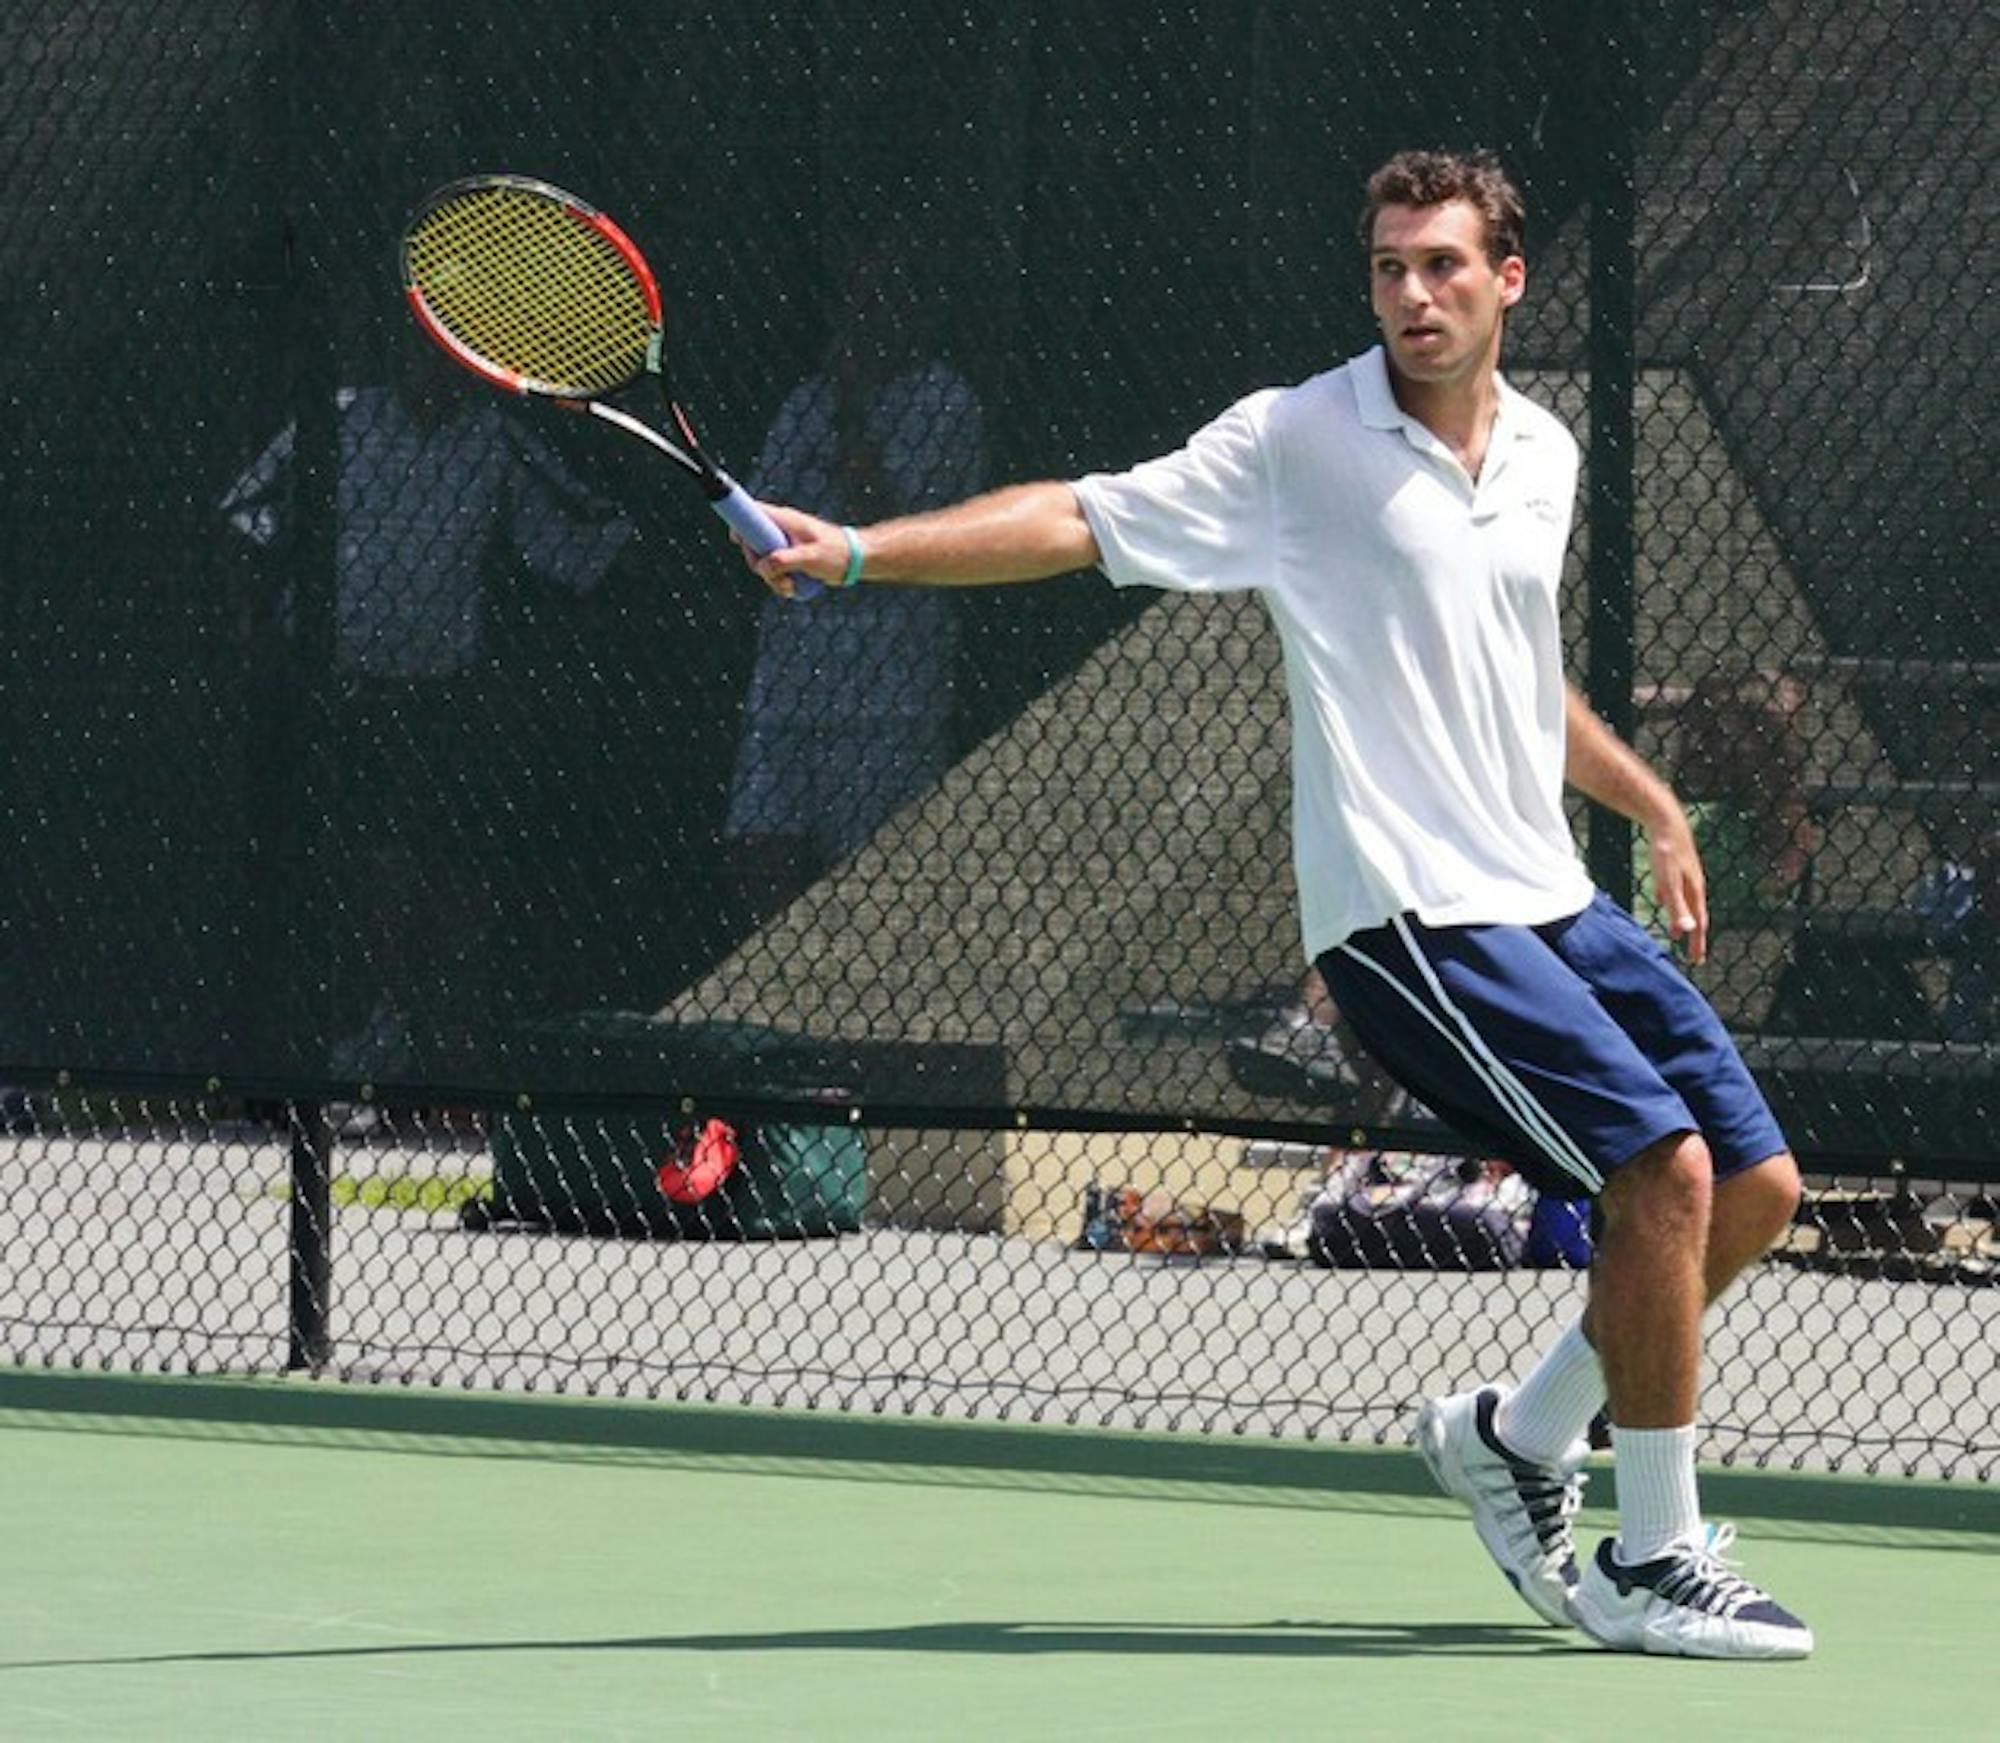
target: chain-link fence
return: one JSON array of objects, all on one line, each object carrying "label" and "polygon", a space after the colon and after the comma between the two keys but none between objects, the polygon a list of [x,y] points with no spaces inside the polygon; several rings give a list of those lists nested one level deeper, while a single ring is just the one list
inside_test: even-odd
[{"label": "chain-link fence", "polygon": [[[1980,449],[1963,407],[1993,255],[1993,20],[1961,0],[1303,8],[1247,0],[1132,7],[1009,0],[893,11],[828,0],[714,8],[385,6],[178,0],[154,7],[22,5],[0,23],[5,376],[12,453],[0,594],[14,840],[0,876],[0,1074],[11,1082],[0,1321],[15,1360],[315,1371],[1261,1432],[1393,1435],[1412,1400],[1531,1345],[1575,1304],[1580,1235],[1451,1141],[1356,1055],[1302,973],[1292,909],[1283,676],[1258,604],[1116,594],[1096,576],[963,595],[866,589],[804,609],[763,602],[705,515],[636,443],[482,393],[414,335],[394,290],[393,239],[427,189],[478,169],[542,175],[613,213],[661,269],[678,378],[710,442],[756,489],[855,520],[1159,453],[1250,388],[1303,377],[1373,342],[1352,219],[1367,170],[1408,142],[1492,145],[1528,192],[1530,291],[1509,332],[1510,376],[1572,426],[1588,456],[1568,584],[1574,675],[1689,800],[1708,863],[1716,936],[1702,983],[1744,1043],[1813,1178],[1808,1213],[1718,1322],[1711,1452],[1987,1475],[2000,1437],[1990,1410],[1993,1150],[1996,620]],[[1594,873],[1645,912],[1644,848],[1607,814],[1576,813]]]}]

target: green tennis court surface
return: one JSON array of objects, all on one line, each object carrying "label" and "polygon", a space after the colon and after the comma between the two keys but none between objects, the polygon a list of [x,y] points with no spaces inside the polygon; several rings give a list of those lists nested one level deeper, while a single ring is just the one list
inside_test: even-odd
[{"label": "green tennis court surface", "polygon": [[1805,1664],[1719,1666],[1617,1657],[1532,1622],[1407,1452],[582,1402],[444,1396],[273,1382],[80,1378],[0,1371],[0,1736],[11,1738],[1233,1738],[1966,1737],[1990,1734],[1993,1597],[2000,1572],[2000,1496],[1987,1487],[1711,1473],[1710,1510],[1741,1522],[1747,1569],[1815,1624],[1821,1650]]}]

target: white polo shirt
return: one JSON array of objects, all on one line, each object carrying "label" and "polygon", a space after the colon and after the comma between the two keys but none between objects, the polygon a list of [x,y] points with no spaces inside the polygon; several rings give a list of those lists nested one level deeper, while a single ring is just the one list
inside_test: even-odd
[{"label": "white polo shirt", "polygon": [[1499,413],[1476,485],[1443,442],[1397,407],[1380,347],[1300,385],[1251,394],[1196,434],[1184,449],[1117,474],[1094,474],[1073,483],[1112,582],[1193,592],[1260,591],[1281,638],[1292,720],[1294,857],[1305,951],[1313,959],[1355,932],[1410,910],[1427,924],[1544,923],[1582,910],[1593,893],[1563,811],[1566,706],[1557,593],[1578,475],[1577,445],[1560,421],[1501,382]]}]

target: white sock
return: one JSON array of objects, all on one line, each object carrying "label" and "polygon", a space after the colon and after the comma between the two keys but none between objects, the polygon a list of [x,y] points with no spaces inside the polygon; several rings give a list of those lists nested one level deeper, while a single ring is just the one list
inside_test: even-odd
[{"label": "white sock", "polygon": [[1607,1396],[1598,1355],[1583,1334],[1581,1320],[1574,1321],[1550,1347],[1520,1386],[1502,1399],[1495,1413],[1494,1429],[1502,1443],[1521,1458],[1547,1467],[1560,1464],[1576,1441],[1583,1437]]},{"label": "white sock", "polygon": [[1611,1429],[1620,1527],[1616,1555],[1621,1562],[1630,1567],[1661,1556],[1677,1544],[1698,1541],[1702,1525],[1695,1467],[1695,1426],[1659,1430],[1627,1430],[1614,1425]]}]

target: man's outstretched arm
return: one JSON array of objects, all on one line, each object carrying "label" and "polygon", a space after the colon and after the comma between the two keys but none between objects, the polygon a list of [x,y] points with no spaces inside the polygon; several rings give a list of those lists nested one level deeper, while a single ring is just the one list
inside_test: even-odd
[{"label": "man's outstretched arm", "polygon": [[[1074,491],[1065,482],[1047,481],[999,489],[955,505],[853,529],[862,552],[862,575],[868,582],[983,585],[1039,580],[1096,564],[1099,549]],[[790,595],[789,574],[802,573],[835,585],[848,573],[853,553],[844,528],[794,508],[766,505],[789,544],[749,564],[775,592]]]}]

